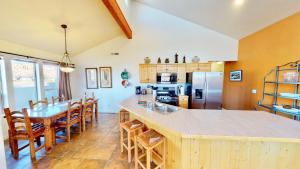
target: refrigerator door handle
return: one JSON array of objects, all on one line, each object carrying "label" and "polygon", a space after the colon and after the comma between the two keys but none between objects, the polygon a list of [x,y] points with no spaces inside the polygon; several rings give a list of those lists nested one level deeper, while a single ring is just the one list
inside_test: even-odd
[{"label": "refrigerator door handle", "polygon": [[205,97],[204,95],[205,100],[204,105],[204,109],[206,109],[207,100],[208,88],[207,80],[205,78]]}]

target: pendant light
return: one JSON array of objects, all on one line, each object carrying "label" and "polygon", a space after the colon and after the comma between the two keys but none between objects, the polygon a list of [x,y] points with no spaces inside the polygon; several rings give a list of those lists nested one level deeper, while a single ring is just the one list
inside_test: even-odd
[{"label": "pendant light", "polygon": [[71,58],[70,60],[69,54],[67,50],[67,40],[66,33],[67,25],[64,24],[60,26],[64,29],[65,39],[65,51],[64,55],[61,60],[60,65],[60,70],[63,72],[69,73],[74,71],[75,65],[71,63]]}]

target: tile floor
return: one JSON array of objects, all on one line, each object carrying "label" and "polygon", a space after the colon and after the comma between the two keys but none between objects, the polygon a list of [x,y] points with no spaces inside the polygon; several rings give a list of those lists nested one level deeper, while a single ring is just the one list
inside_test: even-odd
[{"label": "tile floor", "polygon": [[100,114],[98,123],[93,122],[93,126],[89,123],[87,126],[87,131],[80,134],[72,134],[71,142],[67,142],[61,141],[55,146],[50,154],[46,154],[43,149],[37,153],[37,163],[31,163],[29,152],[29,147],[21,151],[19,155],[19,159],[15,160],[12,156],[11,152],[6,141],[5,145],[8,169],[28,169],[32,168],[45,169],[51,168],[56,169],[134,169],[134,163],[129,164],[127,161],[127,157],[126,152],[120,154],[119,141],[119,137],[118,114]]}]

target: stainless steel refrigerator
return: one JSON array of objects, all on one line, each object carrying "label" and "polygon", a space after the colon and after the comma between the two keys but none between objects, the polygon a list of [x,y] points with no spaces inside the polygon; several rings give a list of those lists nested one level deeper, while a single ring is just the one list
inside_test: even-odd
[{"label": "stainless steel refrigerator", "polygon": [[189,108],[194,109],[222,109],[222,104],[223,82],[223,72],[195,72],[187,74],[187,83],[189,84],[187,88],[188,93],[186,93],[190,96],[189,99]]}]

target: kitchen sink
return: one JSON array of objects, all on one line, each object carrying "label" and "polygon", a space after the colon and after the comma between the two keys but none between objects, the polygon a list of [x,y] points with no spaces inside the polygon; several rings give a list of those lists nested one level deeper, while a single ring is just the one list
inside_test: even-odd
[{"label": "kitchen sink", "polygon": [[174,106],[161,103],[157,102],[148,102],[142,106],[150,110],[157,112],[161,114],[168,114],[178,111],[178,107]]}]

